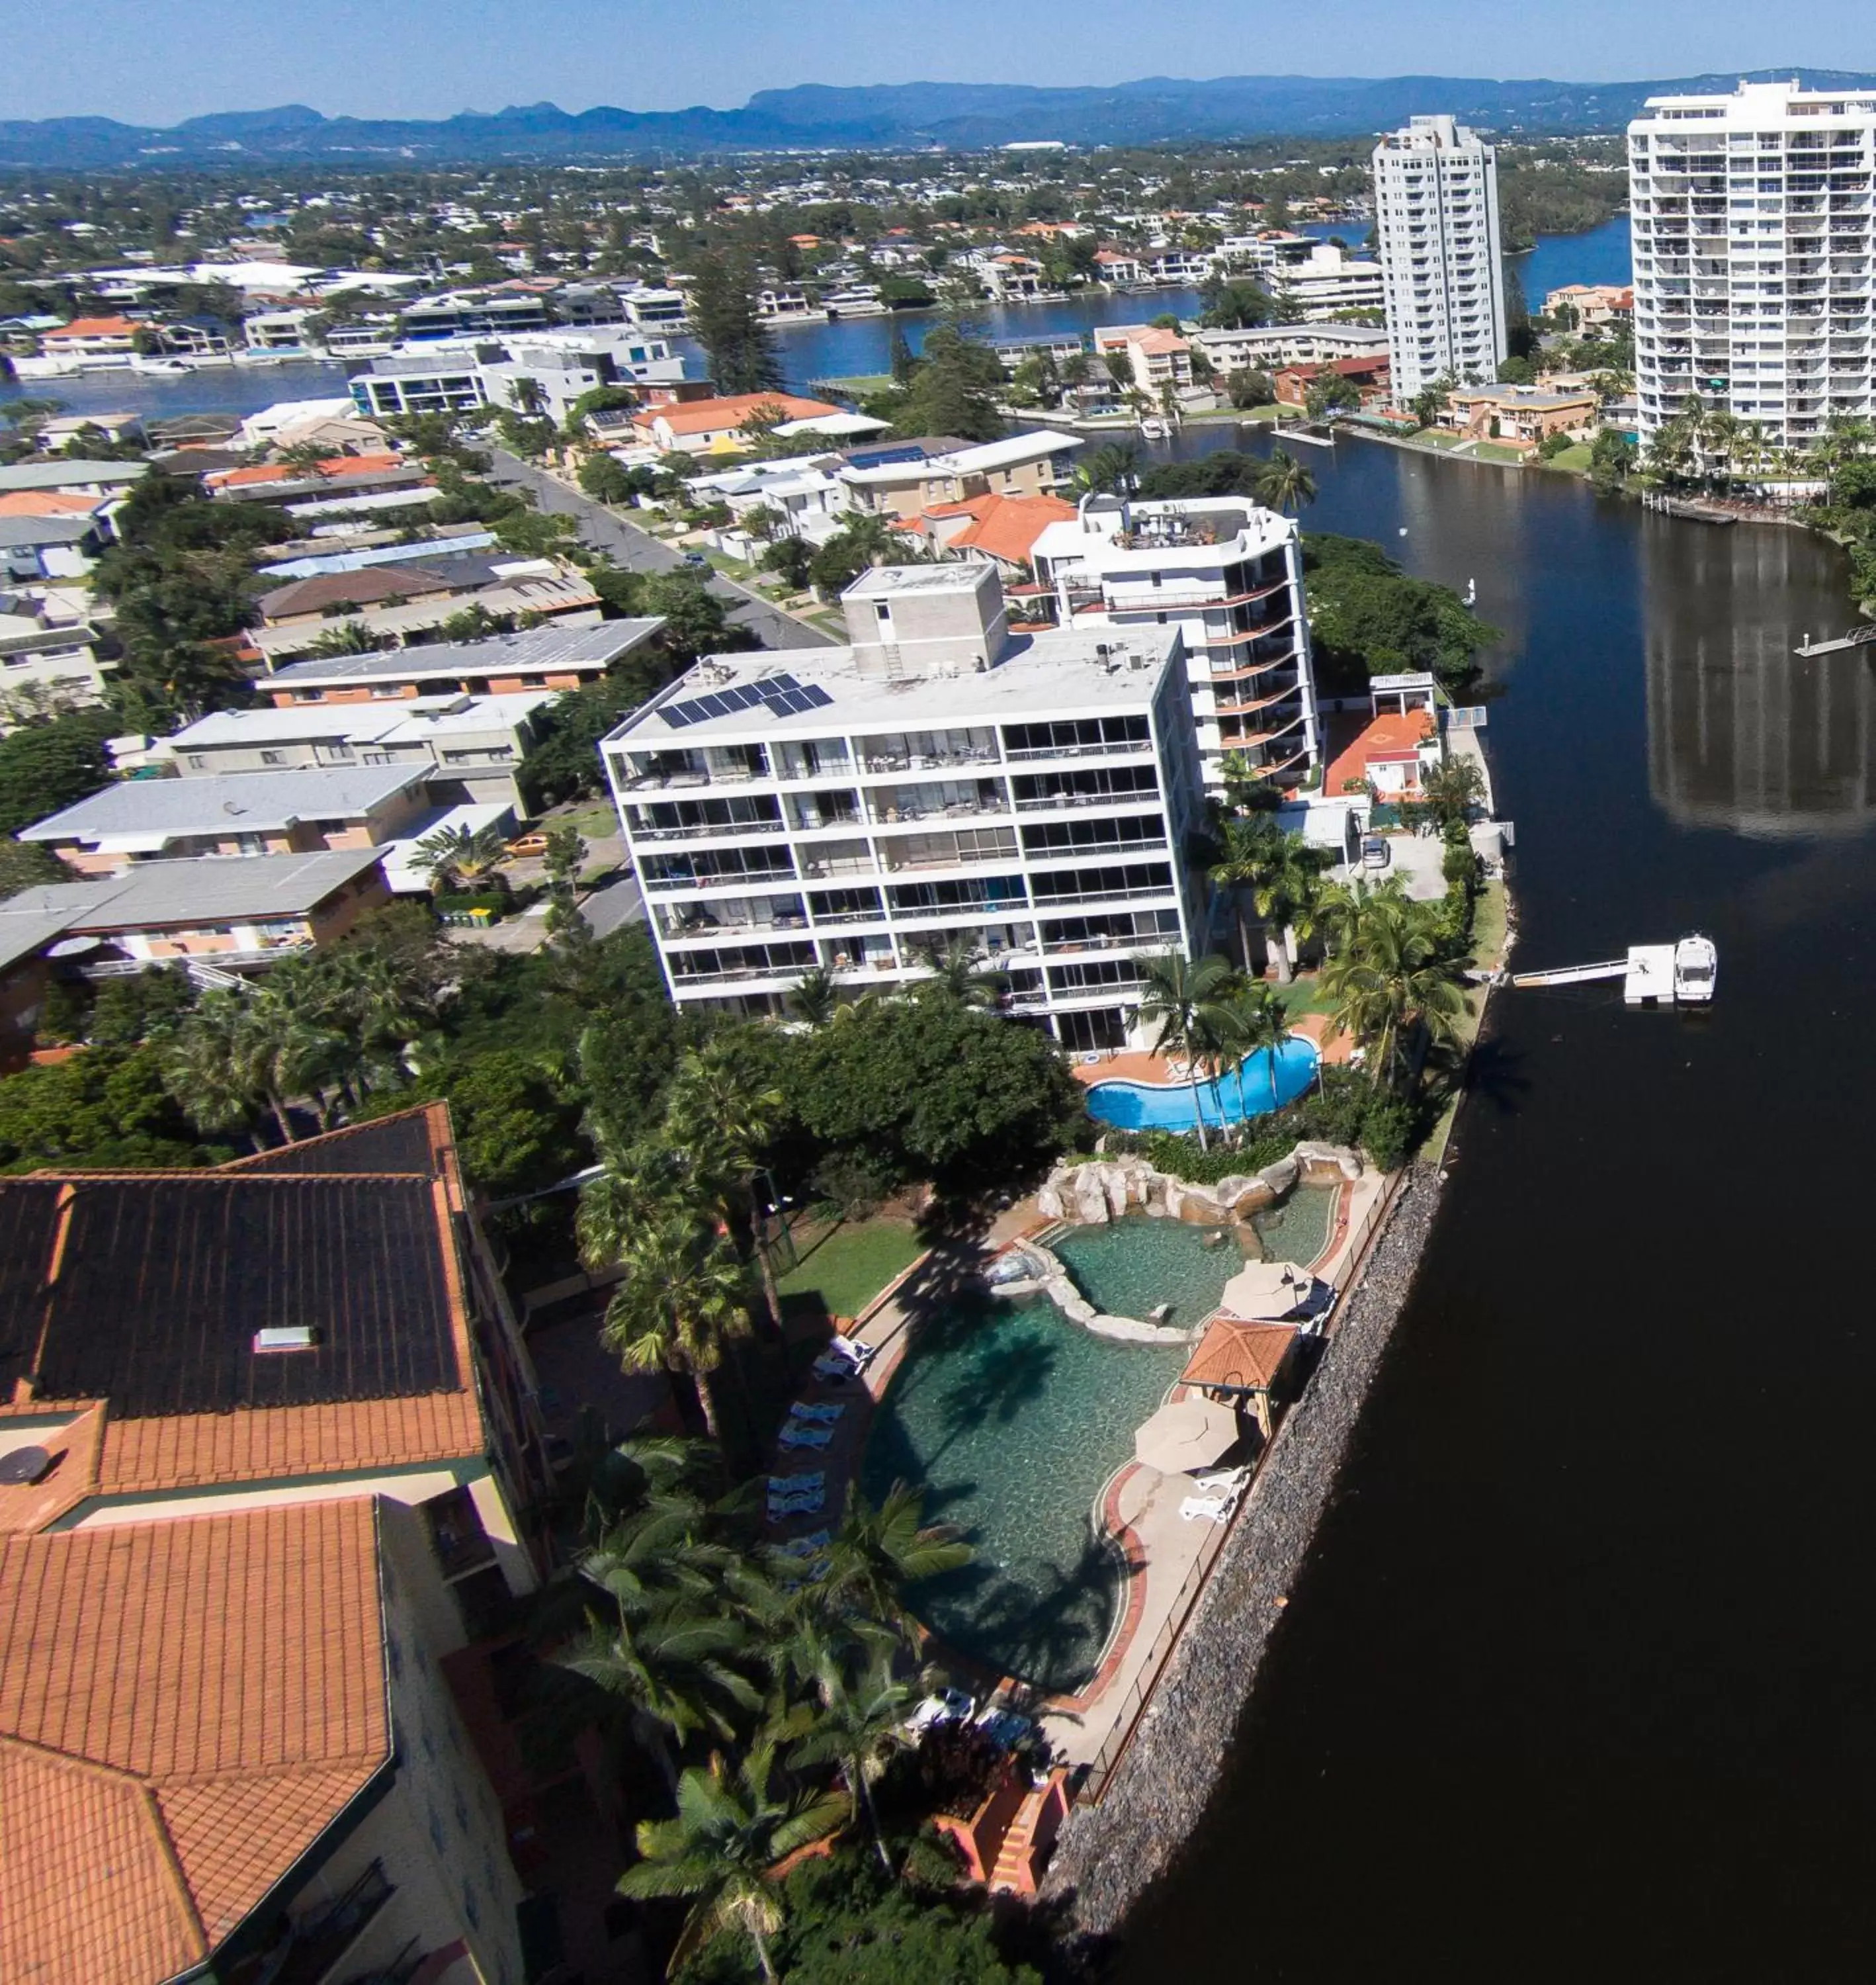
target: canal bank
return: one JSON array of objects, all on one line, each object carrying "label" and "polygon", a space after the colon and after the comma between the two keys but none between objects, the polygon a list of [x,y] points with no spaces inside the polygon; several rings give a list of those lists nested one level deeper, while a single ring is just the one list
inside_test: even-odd
[{"label": "canal bank", "polygon": [[[1876,1918],[1860,1869],[1876,1828],[1876,1705],[1864,1645],[1876,1624],[1860,1560],[1876,1507],[1865,1453],[1876,1363],[1858,1234],[1876,1046],[1861,1021],[1876,959],[1876,678],[1856,653],[1795,657],[1800,633],[1842,616],[1845,561],[1817,535],[1745,523],[1726,530],[1656,516],[1562,478],[1500,475],[1354,440],[1311,460],[1321,491],[1306,526],[1373,538],[1419,575],[1479,589],[1478,610],[1506,636],[1488,664],[1494,779],[1517,824],[1519,957],[1536,966],[1703,928],[1726,960],[1720,1003],[1703,1017],[1629,1013],[1593,990],[1495,995],[1431,1237],[1327,1510],[1270,1635],[1260,1689],[1233,1731],[1217,1791],[1158,1829],[1166,1872],[1123,1924],[1118,1980],[1359,1979],[1404,1967],[1526,1977],[1832,1976],[1859,1970]],[[1774,1260],[1792,1271],[1790,1295],[1754,1268]],[[1230,443],[1186,434],[1180,454]]]}]

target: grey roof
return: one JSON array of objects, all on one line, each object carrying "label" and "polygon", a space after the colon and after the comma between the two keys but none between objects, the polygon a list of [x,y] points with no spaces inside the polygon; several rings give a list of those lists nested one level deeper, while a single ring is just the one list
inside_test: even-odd
[{"label": "grey roof", "polygon": [[216,748],[250,748],[279,743],[337,738],[357,744],[382,743],[395,731],[415,739],[428,731],[512,729],[552,700],[552,692],[535,690],[475,697],[461,694],[385,699],[377,704],[329,703],[215,712],[172,734],[166,741],[177,756]]},{"label": "grey roof", "polygon": [[416,680],[428,677],[495,675],[519,669],[532,672],[574,667],[609,666],[650,640],[666,624],[662,616],[602,622],[596,626],[572,629],[551,626],[470,642],[429,644],[391,651],[302,662],[279,669],[268,680],[268,686],[291,687],[336,682],[377,680]]},{"label": "grey roof", "polygon": [[0,548],[80,542],[95,534],[96,526],[91,519],[72,516],[0,516]]},{"label": "grey roof", "polygon": [[80,932],[106,932],[176,924],[195,925],[247,918],[290,915],[310,910],[344,885],[378,865],[381,851],[374,848],[260,857],[207,858],[144,862],[112,878],[29,888],[0,906],[0,919],[21,915],[62,918],[61,929]]},{"label": "grey roof", "polygon": [[74,919],[75,910],[22,910],[18,908],[18,898],[0,904],[0,974],[39,952],[63,934]]},{"label": "grey roof", "polygon": [[89,484],[129,485],[139,480],[149,471],[148,462],[61,458],[49,462],[23,463],[0,469],[0,494],[26,491],[55,490]]},{"label": "grey roof", "polygon": [[18,832],[22,841],[93,842],[123,835],[163,839],[217,831],[234,833],[281,830],[300,821],[358,818],[427,777],[428,767],[406,765],[315,767],[119,782]]}]

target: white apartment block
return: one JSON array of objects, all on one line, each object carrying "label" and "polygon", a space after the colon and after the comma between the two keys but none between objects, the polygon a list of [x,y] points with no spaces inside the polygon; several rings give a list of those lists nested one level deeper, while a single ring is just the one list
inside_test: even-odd
[{"label": "white apartment block", "polygon": [[1448,374],[1461,384],[1492,383],[1507,353],[1495,150],[1448,115],[1414,116],[1405,128],[1381,139],[1371,158],[1386,320],[1392,354],[1393,395],[1403,404]]},{"label": "white apartment block", "polygon": [[729,655],[705,661],[625,721],[601,747],[673,998],[756,1016],[786,1013],[787,991],[808,971],[825,969],[849,991],[899,989],[928,972],[930,955],[961,944],[1009,976],[1007,1011],[1042,1025],[1072,1050],[1123,1045],[1138,993],[1135,955],[1174,949],[1190,956],[1202,933],[1205,888],[1184,860],[1185,839],[1203,814],[1200,780],[1179,633],[1174,627],[1011,633],[995,568],[962,564],[873,569],[844,595],[848,647]]},{"label": "white apartment block", "polygon": [[1801,447],[1822,433],[1832,416],[1868,417],[1872,411],[1872,162],[1876,155],[1876,96],[1806,91],[1793,84],[1740,84],[1734,94],[1650,99],[1629,129],[1639,426],[1647,438],[1690,396],[1761,425],[1773,442]]},{"label": "white apartment block", "polygon": [[1209,786],[1221,788],[1223,754],[1239,752],[1253,769],[1285,785],[1300,784],[1320,758],[1319,721],[1297,523],[1241,497],[1131,502],[1113,495],[1084,498],[1076,519],[1052,525],[1036,539],[1032,557],[1038,581],[1052,588],[1058,624],[1079,630],[1176,629],[1180,635],[1204,776]]}]

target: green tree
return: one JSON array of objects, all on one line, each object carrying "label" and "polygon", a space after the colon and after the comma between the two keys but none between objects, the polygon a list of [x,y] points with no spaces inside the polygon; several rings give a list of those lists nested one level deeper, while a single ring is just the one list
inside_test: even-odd
[{"label": "green tree", "polygon": [[41,843],[21,841],[8,837],[0,839],[0,901],[6,900],[29,888],[66,883],[79,879],[75,873],[51,848]]},{"label": "green tree", "polygon": [[362,620],[341,621],[322,631],[304,651],[308,659],[333,659],[378,652],[380,640]]},{"label": "green tree", "polygon": [[1208,328],[1244,329],[1259,327],[1275,321],[1278,312],[1271,295],[1257,283],[1247,280],[1228,278],[1215,274],[1202,284],[1200,293],[1205,304],[1200,321]]},{"label": "green tree", "polygon": [[56,1064],[31,1066],[0,1079],[0,1172],[19,1173],[46,1167],[81,1166],[111,1169],[186,1167],[220,1160],[232,1153],[200,1144],[169,1092],[157,1048],[129,1044],[94,1046]]},{"label": "green tree", "polygon": [[958,324],[946,321],[934,327],[925,338],[915,372],[894,415],[895,428],[902,434],[950,435],[981,442],[999,438],[1005,431],[1004,419],[996,407],[1006,385],[1001,362],[988,345],[967,335]]},{"label": "green tree", "polygon": [[749,1937],[767,1982],[777,1979],[769,1946],[786,1920],[782,1893],[770,1879],[774,1867],[798,1849],[825,1838],[841,1824],[843,1803],[836,1795],[803,1789],[784,1792],[774,1786],[774,1751],[760,1743],[737,1765],[715,1759],[708,1770],[688,1769],[680,1785],[677,1814],[670,1819],[641,1822],[636,1833],[641,1860],[619,1879],[621,1893],[641,1899],[680,1896],[692,1904],[672,1961],[678,1967],[717,1936],[732,1930]]},{"label": "green tree", "polygon": [[1278,1108],[1277,1056],[1290,1033],[1288,1013],[1280,995],[1269,986],[1257,981],[1245,986],[1229,1000],[1223,1036],[1225,1062],[1236,1076],[1242,1101],[1243,1063],[1258,1053],[1266,1053],[1270,1111]]},{"label": "green tree", "polygon": [[857,1487],[851,1487],[842,1518],[829,1543],[825,1571],[817,1587],[816,1602],[824,1617],[846,1616],[881,1624],[895,1632],[908,1648],[916,1649],[923,1632],[907,1600],[909,1588],[924,1580],[961,1569],[970,1562],[974,1553],[954,1526],[925,1523],[923,1490],[896,1481],[877,1506],[870,1503]]},{"label": "green tree", "polygon": [[1268,406],[1275,402],[1275,383],[1269,373],[1259,369],[1233,369],[1227,379],[1227,391],[1233,408],[1240,410]]},{"label": "green tree", "polygon": [[1590,472],[1592,485],[1602,493],[1612,493],[1620,489],[1636,469],[1637,457],[1636,445],[1630,436],[1614,428],[1599,430],[1591,447]]},{"label": "green tree", "polygon": [[0,739],[0,833],[12,834],[84,798],[110,783],[111,773],[103,743],[118,727],[109,712],[82,710],[28,722]]},{"label": "green tree", "polygon": [[794,1766],[831,1763],[838,1767],[850,1795],[851,1820],[857,1822],[863,1809],[880,1863],[889,1876],[894,1870],[871,1789],[897,1752],[907,1745],[903,1727],[916,1701],[912,1690],[894,1677],[889,1658],[877,1655],[854,1676],[834,1660],[824,1659],[818,1664],[817,1701],[807,1734],[794,1748],[789,1761]]},{"label": "green tree", "polygon": [[700,256],[688,295],[691,333],[704,348],[718,393],[733,395],[779,391],[784,381],[770,331],[755,308],[753,271],[747,262],[712,250]]},{"label": "green tree", "polygon": [[1284,513],[1297,511],[1314,499],[1317,490],[1314,477],[1297,458],[1282,448],[1274,448],[1257,482],[1255,495],[1267,508]]},{"label": "green tree", "polygon": [[432,888],[441,892],[457,889],[473,891],[507,885],[498,872],[506,855],[507,837],[501,828],[493,823],[477,828],[462,826],[441,828],[419,840],[411,866],[431,877]]}]

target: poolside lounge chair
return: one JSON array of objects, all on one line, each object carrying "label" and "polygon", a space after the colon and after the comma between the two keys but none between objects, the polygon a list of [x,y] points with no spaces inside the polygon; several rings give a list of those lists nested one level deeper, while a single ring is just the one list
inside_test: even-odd
[{"label": "poolside lounge chair", "polygon": [[773,1519],[818,1513],[825,1506],[826,1494],[824,1488],[817,1488],[805,1494],[784,1497],[770,1496],[767,1504],[767,1513]]},{"label": "poolside lounge chair", "polygon": [[854,1375],[865,1370],[877,1355],[877,1348],[860,1340],[836,1336],[830,1340],[817,1359],[814,1369],[817,1376],[829,1377]]},{"label": "poolside lounge chair", "polygon": [[1220,1525],[1228,1521],[1235,1510],[1240,1496],[1235,1490],[1223,1495],[1207,1496],[1194,1496],[1183,1500],[1180,1510],[1180,1517],[1189,1521],[1207,1520]]},{"label": "poolside lounge chair", "polygon": [[814,1470],[787,1476],[771,1475],[767,1478],[766,1486],[770,1496],[787,1496],[813,1488],[824,1487],[825,1471]]},{"label": "poolside lounge chair", "polygon": [[1192,1479],[1195,1490],[1206,1496],[1221,1496],[1240,1491],[1250,1472],[1247,1466],[1239,1466],[1194,1473]]},{"label": "poolside lounge chair", "polygon": [[846,1410],[844,1405],[807,1403],[797,1402],[791,1406],[789,1416],[791,1419],[811,1423],[831,1424],[838,1420]]},{"label": "poolside lounge chair", "polygon": [[807,1536],[793,1540],[779,1547],[783,1555],[794,1558],[807,1558],[827,1549],[831,1543],[831,1532],[824,1528]]},{"label": "poolside lounge chair", "polygon": [[788,1449],[820,1449],[827,1447],[834,1436],[832,1428],[791,1422],[784,1424],[778,1436],[778,1446]]}]

